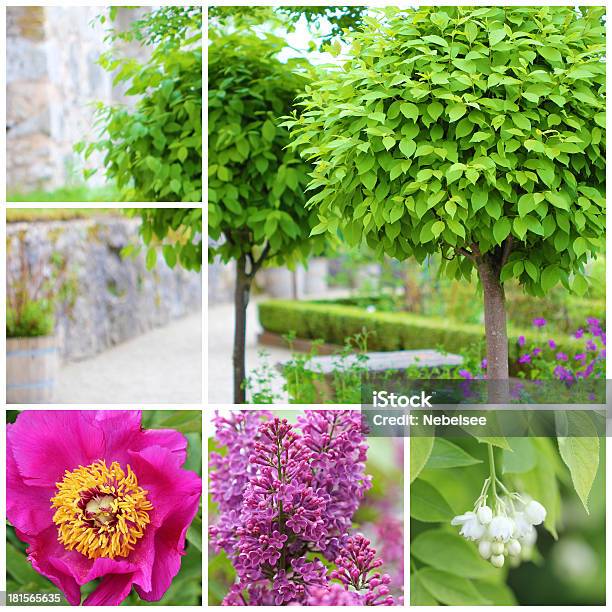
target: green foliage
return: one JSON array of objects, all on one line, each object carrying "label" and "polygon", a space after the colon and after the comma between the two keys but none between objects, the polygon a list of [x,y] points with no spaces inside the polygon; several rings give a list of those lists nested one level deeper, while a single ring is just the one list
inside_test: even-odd
[{"label": "green foliage", "polygon": [[314,213],[306,211],[304,193],[308,179],[309,166],[287,148],[289,137],[287,130],[279,126],[277,118],[292,111],[294,97],[305,89],[305,62],[293,59],[283,63],[276,57],[286,44],[283,40],[268,34],[260,37],[247,28],[230,31],[212,27],[210,33],[208,69],[209,83],[209,234],[214,241],[223,239],[208,250],[210,258],[219,255],[224,262],[245,256],[262,263],[289,264],[304,259],[310,250],[309,234]]},{"label": "green foliage", "polygon": [[54,332],[56,309],[60,306],[68,312],[76,300],[77,279],[73,269],[64,257],[58,253],[52,253],[48,262],[32,262],[26,252],[25,235],[23,231],[14,241],[7,241],[7,256],[12,257],[15,246],[17,250],[11,265],[7,267],[6,322],[6,338],[35,337],[50,335]]},{"label": "green foliage", "polygon": [[55,309],[53,302],[46,299],[26,301],[21,308],[16,307],[7,306],[6,321],[6,334],[7,338],[27,338],[51,335],[54,331],[55,319],[54,315]]},{"label": "green foliage", "polygon": [[[115,182],[124,200],[197,202],[202,200],[202,128],[201,124],[202,104],[202,54],[201,41],[202,9],[198,7],[161,7],[135,23],[130,31],[121,33],[110,30],[108,40],[138,41],[144,45],[153,47],[148,60],[143,65],[132,59],[115,57],[114,50],[101,56],[99,62],[104,69],[115,74],[113,83],[130,82],[126,94],[139,97],[133,110],[122,106],[97,105],[96,122],[100,139],[91,143],[78,143],[74,149],[88,158],[94,150],[103,153],[107,177]],[[91,174],[91,170],[85,170],[86,177]]]},{"label": "green foliage", "polygon": [[[148,269],[153,269],[157,262],[157,247],[161,248],[164,259],[167,265],[172,269],[178,263],[187,270],[200,271],[202,263],[202,208],[139,208],[125,210],[129,216],[140,216],[142,222],[139,229],[140,235],[147,249],[146,264]],[[139,250],[131,245],[124,249],[124,255],[131,255]]]},{"label": "green foliage", "polygon": [[[479,325],[462,323],[403,312],[369,312],[359,307],[312,302],[272,300],[258,303],[259,320],[264,330],[279,334],[293,333],[299,338],[318,340],[343,346],[346,338],[367,330],[368,334],[368,351],[389,351],[440,347],[450,353],[464,353],[467,347],[482,345],[482,331]],[[509,333],[510,360],[515,361],[519,356],[518,336],[524,335],[528,344],[535,344],[542,339],[535,332],[511,329]],[[574,356],[583,346],[572,337],[557,341],[558,350]]]},{"label": "green foliage", "polygon": [[[535,603],[534,594],[516,591],[516,596],[505,583],[507,572],[494,568],[479,555],[476,547],[458,534],[449,524],[452,517],[471,508],[480,491],[484,479],[490,475],[486,445],[468,437],[449,439],[435,437],[412,437],[410,441],[411,462],[415,458],[421,467],[411,477],[411,605],[476,605],[480,604],[515,605],[517,600],[523,605]],[[592,522],[583,510],[582,516],[573,516],[572,525],[562,522],[562,503],[564,509],[587,492],[603,503],[604,490],[600,460],[602,450],[589,437],[571,437],[571,444],[580,446],[583,450],[578,463],[590,464],[589,484],[585,488],[585,481],[576,482],[571,466],[564,467],[562,438],[504,438],[498,466],[511,490],[521,491],[544,504],[548,511],[544,527],[555,539],[559,528],[569,532],[568,538],[584,537],[584,528]],[[551,572],[553,562],[549,555],[546,536],[540,534],[538,542],[542,541],[542,554],[535,550],[532,557],[526,560],[538,564],[540,575]],[[588,434],[583,425],[572,424],[569,431],[580,436]],[[525,569],[531,577],[536,566],[529,564]],[[554,589],[560,589],[559,577],[554,575]],[[514,589],[520,583],[515,579],[510,582]],[[582,522],[582,533],[574,531]],[[560,542],[567,535],[562,532]],[[580,512],[577,505],[574,512]]]},{"label": "green foliage", "polygon": [[469,278],[477,261],[494,261],[502,282],[515,278],[528,293],[542,296],[559,283],[581,295],[588,287],[583,275],[586,259],[602,250],[605,227],[605,80],[603,7],[572,8],[555,6],[519,7],[424,7],[417,10],[392,8],[365,18],[363,32],[355,32],[349,60],[340,68],[320,75],[302,98],[303,113],[283,123],[292,131],[293,147],[316,166],[309,187],[318,190],[308,201],[320,218],[312,234],[341,233],[349,245],[367,244],[380,256],[385,254],[400,260],[413,256],[421,263],[429,253],[442,253],[445,273],[454,278]]},{"label": "green foliage", "polygon": [[22,192],[9,193],[7,196],[7,201],[12,202],[103,202],[118,201],[119,195],[115,189],[110,187],[88,187],[84,185],[82,186],[67,186],[56,189],[52,191],[43,191],[39,190],[22,193]]}]

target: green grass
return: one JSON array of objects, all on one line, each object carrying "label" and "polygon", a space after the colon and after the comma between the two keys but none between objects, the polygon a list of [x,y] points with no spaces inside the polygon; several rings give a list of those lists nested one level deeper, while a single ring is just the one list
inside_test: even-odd
[{"label": "green grass", "polygon": [[46,191],[40,190],[23,193],[12,193],[8,194],[7,201],[12,202],[95,202],[120,201],[119,193],[112,187],[105,187],[93,188],[83,185],[76,185],[74,186],[64,186],[52,191]]},{"label": "green grass", "polygon": [[121,215],[121,211],[117,209],[85,208],[6,208],[6,219],[8,223],[21,222],[50,221],[63,221],[88,218],[99,216],[117,215]]}]

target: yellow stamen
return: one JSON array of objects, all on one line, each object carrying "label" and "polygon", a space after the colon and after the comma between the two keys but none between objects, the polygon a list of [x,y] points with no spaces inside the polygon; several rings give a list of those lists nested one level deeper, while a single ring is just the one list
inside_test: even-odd
[{"label": "yellow stamen", "polygon": [[76,550],[91,559],[103,557],[107,558],[126,557],[134,547],[137,541],[143,537],[146,527],[150,522],[148,511],[154,509],[146,496],[148,492],[138,486],[137,477],[128,465],[126,474],[117,462],[113,462],[108,468],[103,460],[99,460],[86,467],[80,466],[72,471],[66,471],[63,480],[57,484],[57,494],[50,501],[53,508],[57,508],[52,520],[58,527],[58,540],[69,550]]}]

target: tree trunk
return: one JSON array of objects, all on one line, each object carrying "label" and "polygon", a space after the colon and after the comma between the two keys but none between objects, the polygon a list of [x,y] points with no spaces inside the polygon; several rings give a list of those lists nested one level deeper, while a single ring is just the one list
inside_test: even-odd
[{"label": "tree trunk", "polygon": [[483,257],[478,263],[478,271],[484,294],[484,307],[487,356],[487,371],[489,403],[503,403],[508,401],[509,384],[508,345],[505,298],[503,285],[500,281],[500,266]]},{"label": "tree trunk", "polygon": [[244,387],[246,376],[245,351],[246,339],[246,313],[249,299],[251,284],[251,279],[247,273],[246,268],[246,256],[241,256],[236,263],[236,276],[234,305],[235,309],[234,334],[233,359],[233,391],[235,404],[242,404],[246,403],[246,391]]}]

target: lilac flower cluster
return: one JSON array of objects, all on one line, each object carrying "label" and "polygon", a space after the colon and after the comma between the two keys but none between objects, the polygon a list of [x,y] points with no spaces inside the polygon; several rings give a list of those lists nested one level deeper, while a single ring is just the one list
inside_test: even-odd
[{"label": "lilac flower cluster", "polygon": [[[226,550],[238,577],[224,601],[224,605],[323,605],[393,605],[393,599],[388,597],[388,577],[368,574],[380,564],[366,539],[350,535],[352,518],[371,482],[365,471],[367,445],[361,430],[361,415],[353,411],[308,411],[299,417],[297,426],[267,414],[253,411],[245,411],[227,418],[215,417],[219,441],[228,446],[226,455],[215,454],[211,458],[211,493],[219,508],[219,520],[210,530],[211,542],[217,551]],[[359,580],[347,583],[340,574],[329,573],[318,554]]]}]

